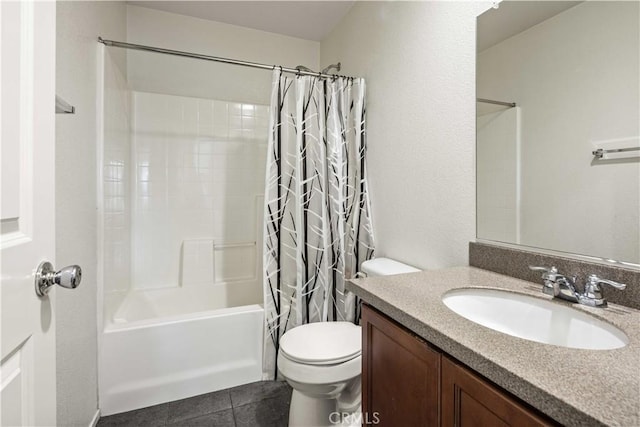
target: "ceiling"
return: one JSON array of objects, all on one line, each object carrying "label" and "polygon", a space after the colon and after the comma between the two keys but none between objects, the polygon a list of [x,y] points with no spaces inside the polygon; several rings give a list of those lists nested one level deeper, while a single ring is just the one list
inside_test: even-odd
[{"label": "ceiling", "polygon": [[500,42],[540,23],[578,4],[582,3],[582,1],[516,1],[500,1],[498,9],[491,9],[483,14],[478,19],[477,32],[478,36],[477,43],[477,50],[480,52]]},{"label": "ceiling", "polygon": [[341,1],[128,1],[128,4],[184,15],[231,24],[285,35],[310,40],[321,41],[328,35],[349,10],[353,4],[355,0],[345,0]]}]

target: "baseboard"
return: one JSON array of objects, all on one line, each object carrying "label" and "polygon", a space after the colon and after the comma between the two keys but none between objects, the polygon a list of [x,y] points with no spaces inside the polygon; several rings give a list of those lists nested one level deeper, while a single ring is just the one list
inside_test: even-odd
[{"label": "baseboard", "polygon": [[101,410],[97,409],[94,416],[91,421],[89,425],[89,427],[96,427],[98,422],[100,418],[100,411]]}]

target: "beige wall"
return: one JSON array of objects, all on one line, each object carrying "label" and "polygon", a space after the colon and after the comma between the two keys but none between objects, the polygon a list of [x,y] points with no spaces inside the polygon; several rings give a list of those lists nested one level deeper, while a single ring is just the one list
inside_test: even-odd
[{"label": "beige wall", "polygon": [[[129,5],[127,15],[128,42],[261,63],[288,66],[304,65],[313,69],[318,69],[320,43],[262,31],[135,6]],[[258,104],[269,104],[270,98],[272,73],[270,71],[136,51],[128,51],[128,80],[132,90]]]},{"label": "beige wall", "polygon": [[[56,120],[56,259],[58,268],[70,264],[79,264],[83,269],[82,285],[72,291],[61,289],[57,294],[57,423],[62,426],[88,426],[96,413],[98,405],[97,397],[96,280],[97,252],[96,231],[96,92],[98,36],[117,39],[126,39],[126,11],[124,3],[106,2],[57,2],[56,93],[76,107],[76,115],[57,115]],[[125,55],[119,55],[119,63],[124,66]]]},{"label": "beige wall", "polygon": [[475,239],[475,168],[474,163],[475,141],[475,22],[477,16],[491,5],[484,2],[357,2],[338,26],[321,45],[321,64],[342,60],[344,74],[364,77],[367,81],[368,161],[373,217],[378,256],[388,256],[422,268],[437,268],[468,264],[468,242]]}]

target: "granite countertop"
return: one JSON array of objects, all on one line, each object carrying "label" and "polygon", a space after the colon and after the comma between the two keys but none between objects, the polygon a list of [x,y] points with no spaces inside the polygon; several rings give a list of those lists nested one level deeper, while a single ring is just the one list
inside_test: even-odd
[{"label": "granite countertop", "polygon": [[485,377],[564,425],[590,425],[640,426],[640,311],[611,303],[607,308],[593,308],[560,301],[615,325],[624,331],[630,340],[627,346],[613,350],[589,350],[573,349],[538,343],[510,336],[479,325],[460,316],[445,306],[440,297],[447,291],[455,288],[476,287],[500,289],[527,294],[544,299],[552,299],[541,291],[542,285],[472,267],[453,268],[398,275],[355,279],[347,283],[347,289],[369,304]]}]

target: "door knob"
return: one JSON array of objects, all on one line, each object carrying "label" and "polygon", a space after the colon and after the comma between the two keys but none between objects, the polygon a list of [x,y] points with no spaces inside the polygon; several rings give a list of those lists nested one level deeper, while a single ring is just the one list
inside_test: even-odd
[{"label": "door knob", "polygon": [[55,271],[51,263],[47,261],[43,261],[38,267],[35,277],[35,287],[36,293],[39,297],[43,297],[47,294],[49,289],[54,285],[58,285],[70,289],[76,288],[81,283],[82,272],[80,266],[74,265],[66,267],[58,271]]}]

